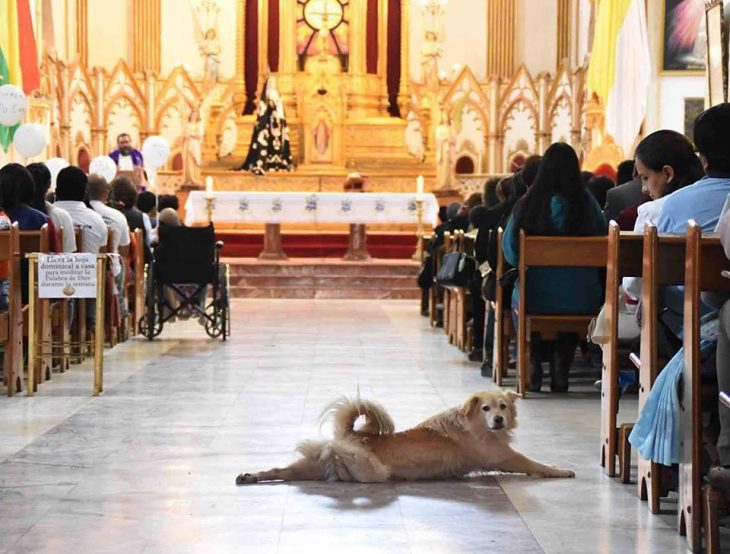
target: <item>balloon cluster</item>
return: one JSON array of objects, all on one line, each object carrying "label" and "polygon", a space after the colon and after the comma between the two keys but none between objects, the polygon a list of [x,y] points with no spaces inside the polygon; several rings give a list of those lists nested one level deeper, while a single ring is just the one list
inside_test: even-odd
[{"label": "balloon cluster", "polygon": [[[0,125],[8,127],[14,127],[22,121],[27,111],[28,105],[28,100],[22,89],[14,85],[8,84],[0,86]],[[33,123],[21,124],[16,130],[13,139],[13,144],[17,152],[25,158],[32,158],[42,153],[48,142],[47,133],[43,126]],[[153,171],[165,165],[170,153],[170,145],[163,136],[150,136],[144,141],[142,152],[146,166]],[[99,175],[109,182],[116,176],[117,168],[116,163],[108,156],[104,155],[93,158],[89,167],[89,173]],[[44,163],[51,172],[52,180],[52,189],[55,190],[56,177],[61,170],[69,165],[64,159],[56,157],[48,160]]]},{"label": "balloon cluster", "polygon": [[[9,84],[0,86],[0,125],[10,127],[17,125],[21,122],[27,111],[28,105],[27,97],[19,87]],[[47,134],[43,127],[37,124],[22,124],[15,132],[13,143],[17,152],[25,158],[29,158],[39,155],[45,147],[48,141]]]}]

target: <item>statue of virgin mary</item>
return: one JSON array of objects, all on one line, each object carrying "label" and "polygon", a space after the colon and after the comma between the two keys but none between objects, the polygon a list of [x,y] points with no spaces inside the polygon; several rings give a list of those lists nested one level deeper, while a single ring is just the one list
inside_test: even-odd
[{"label": "statue of virgin mary", "polygon": [[245,171],[250,171],[256,175],[264,175],[270,171],[289,171],[293,169],[288,130],[282,101],[276,88],[275,77],[269,77],[264,84],[258,103],[257,117],[247,157],[241,169]]}]

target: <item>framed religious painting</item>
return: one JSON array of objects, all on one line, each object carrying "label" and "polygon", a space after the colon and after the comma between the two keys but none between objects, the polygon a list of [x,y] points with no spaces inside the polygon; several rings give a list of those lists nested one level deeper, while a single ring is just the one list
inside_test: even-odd
[{"label": "framed religious painting", "polygon": [[705,21],[707,72],[707,91],[710,107],[727,101],[727,48],[725,42],[725,35],[723,23],[723,0],[714,0],[706,3]]},{"label": "framed religious painting", "polygon": [[343,71],[347,71],[349,59],[349,34],[350,0],[297,0],[297,51],[300,70],[303,70],[308,57],[324,54],[337,57],[340,62]]},{"label": "framed religious painting", "polygon": [[706,64],[705,11],[705,0],[661,0],[663,8],[661,24],[662,54],[660,69],[661,73],[688,74],[703,74]]}]

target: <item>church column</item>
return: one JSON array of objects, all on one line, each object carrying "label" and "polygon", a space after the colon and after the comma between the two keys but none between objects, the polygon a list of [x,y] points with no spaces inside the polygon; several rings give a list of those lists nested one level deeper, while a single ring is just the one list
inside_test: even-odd
[{"label": "church column", "polygon": [[96,67],[93,70],[94,91],[96,96],[96,101],[93,112],[93,120],[91,132],[92,140],[91,148],[94,156],[103,155],[107,153],[106,142],[108,130],[105,124],[104,103],[105,94],[104,83],[104,74],[102,68]]},{"label": "church column", "polygon": [[88,5],[87,0],[76,0],[76,12],[77,16],[76,35],[76,44],[80,62],[83,67],[88,67]]},{"label": "church column", "polygon": [[400,0],[400,8],[401,6],[400,18],[400,80],[398,92],[398,106],[400,111],[401,117],[406,118],[409,104],[410,106],[409,65],[409,17],[410,9],[409,0]]},{"label": "church column", "polygon": [[379,0],[378,9],[379,9],[378,26],[378,74],[380,81],[380,104],[379,111],[384,114],[387,113],[388,105],[387,74],[387,26],[388,0]]},{"label": "church column", "polygon": [[492,77],[488,84],[489,112],[489,128],[487,136],[487,141],[488,163],[487,172],[491,174],[498,174],[501,166],[502,152],[500,147],[501,141],[499,134],[499,120],[500,116],[499,111],[500,82],[499,77]]},{"label": "church column", "polygon": [[543,154],[550,145],[552,136],[551,127],[551,123],[549,119],[549,108],[548,104],[549,98],[550,83],[551,79],[549,74],[545,73],[540,73],[537,77],[538,105],[538,116],[536,136],[537,154]]},{"label": "church column", "polygon": [[268,41],[269,32],[268,26],[269,0],[259,0],[258,29],[258,58],[259,80],[259,85],[262,86],[264,80],[269,74]]},{"label": "church column", "polygon": [[556,68],[560,68],[562,64],[570,59],[571,29],[571,0],[557,0],[557,37],[556,60]]},{"label": "church column", "polygon": [[513,0],[488,0],[487,11],[487,75],[508,78],[512,76],[514,69],[514,47],[515,9]]},{"label": "church column", "polygon": [[160,69],[160,62],[161,6],[161,0],[132,0],[132,37],[133,41],[132,56],[132,68],[134,72],[153,71],[159,73]]},{"label": "church column", "polygon": [[233,95],[233,103],[236,116],[241,116],[244,108],[246,99],[244,79],[245,38],[245,1],[240,1],[236,3],[236,42],[235,73],[234,80],[236,84]]},{"label": "church column", "polygon": [[366,19],[367,15],[366,0],[353,0],[350,4],[350,40],[349,63],[349,73],[352,75],[361,75],[365,73],[366,59],[365,60],[366,50]]},{"label": "church column", "polygon": [[584,96],[585,74],[584,68],[580,67],[573,71],[572,79],[571,112],[571,144],[580,156],[583,150],[582,135],[583,137],[582,129],[583,123],[582,116]]},{"label": "church column", "polygon": [[277,0],[279,4],[279,68],[278,87],[284,103],[288,120],[297,118],[297,109],[295,93],[295,78],[297,71],[296,32],[297,4],[288,0]]}]

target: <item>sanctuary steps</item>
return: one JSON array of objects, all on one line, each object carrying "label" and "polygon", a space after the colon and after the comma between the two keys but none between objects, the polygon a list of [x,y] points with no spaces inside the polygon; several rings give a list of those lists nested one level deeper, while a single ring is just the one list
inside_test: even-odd
[{"label": "sanctuary steps", "polygon": [[420,291],[415,283],[419,264],[409,259],[391,260],[377,259],[361,262],[348,262],[331,258],[291,258],[285,261],[260,261],[254,258],[226,258],[226,262],[230,264],[230,277],[231,295],[235,298],[300,298],[385,299],[420,299]]}]

